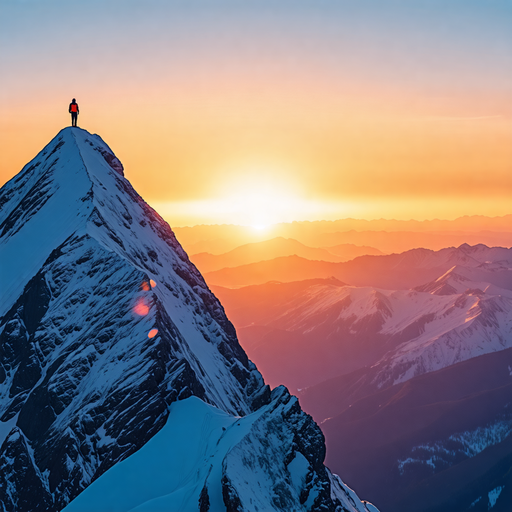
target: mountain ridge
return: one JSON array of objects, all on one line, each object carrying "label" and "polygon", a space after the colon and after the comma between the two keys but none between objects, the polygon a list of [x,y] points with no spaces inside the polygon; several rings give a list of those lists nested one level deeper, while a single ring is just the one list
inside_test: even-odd
[{"label": "mountain ridge", "polygon": [[205,279],[211,285],[230,287],[236,287],[263,284],[270,281],[287,282],[318,278],[335,278],[355,286],[371,286],[387,289],[408,289],[420,286],[436,279],[458,263],[473,266],[478,266],[485,263],[474,258],[479,251],[486,250],[494,254],[502,254],[502,259],[509,260],[512,249],[498,247],[490,248],[481,243],[475,246],[463,244],[458,247],[449,247],[436,251],[421,248],[409,250],[401,253],[382,255],[366,255],[357,257],[347,262],[337,263],[307,260],[298,256],[291,256],[205,273]]},{"label": "mountain ridge", "polygon": [[374,254],[382,254],[379,250],[369,247],[360,247],[348,244],[339,245],[333,248],[335,252],[331,252],[330,248],[319,248],[309,247],[291,238],[277,237],[261,242],[256,242],[243,245],[225,253],[216,255],[205,252],[196,253],[189,256],[195,265],[204,273],[223,269],[236,267],[241,265],[271,260],[279,257],[295,255],[311,260],[334,262],[341,262],[350,260],[359,255]]}]

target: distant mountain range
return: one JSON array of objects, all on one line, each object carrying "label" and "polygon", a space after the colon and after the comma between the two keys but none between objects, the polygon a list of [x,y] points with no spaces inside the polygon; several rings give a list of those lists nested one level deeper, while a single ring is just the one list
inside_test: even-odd
[{"label": "distant mountain range", "polygon": [[[358,258],[346,264],[332,264],[344,268],[347,282],[365,279],[364,286],[350,286],[336,278],[283,283],[273,282],[233,289],[212,286],[234,323],[243,346],[271,384],[283,383],[297,390],[302,404],[321,424],[327,440],[329,464],[334,468],[343,461],[352,461],[351,484],[373,492],[366,494],[379,503],[383,512],[417,512],[486,510],[507,511],[512,485],[511,461],[512,403],[512,249],[464,245],[435,252],[421,249],[397,255]],[[377,287],[384,282],[388,289]]]},{"label": "distant mountain range", "polygon": [[[371,286],[388,289],[410,289],[436,279],[458,264],[474,267],[483,263],[469,245],[464,244],[458,248],[453,247],[435,251],[424,249],[416,249],[399,254],[379,256],[361,256],[347,262],[335,263],[307,260],[298,256],[291,256],[205,273],[205,279],[209,284],[227,287],[237,287],[246,285],[263,284],[270,281],[288,282],[309,279],[334,277],[339,280],[355,286]],[[507,251],[503,248],[495,248],[491,251]],[[474,246],[487,249],[486,246]]]},{"label": "distant mountain range", "polygon": [[301,242],[314,246],[331,246],[342,243],[348,243],[360,246],[372,246],[387,254],[400,253],[417,248],[424,248],[434,250],[439,250],[443,248],[465,244],[473,245],[482,244],[490,246],[503,246],[508,247],[512,245],[512,227],[506,232],[493,232],[489,231],[473,232],[452,231],[447,233],[403,231],[390,232],[384,231],[367,231],[361,232],[357,231],[324,233],[302,238]]},{"label": "distant mountain range", "polygon": [[403,252],[415,248],[424,248],[436,250],[451,246],[457,246],[467,243],[471,245],[484,244],[490,246],[512,246],[512,215],[492,218],[481,216],[462,217],[454,220],[402,221],[390,220],[365,220],[347,219],[336,221],[299,222],[269,226],[265,230],[259,231],[247,226],[223,225],[208,225],[174,228],[178,237],[189,255],[205,252],[216,255],[228,252],[242,245],[270,240],[277,237],[290,238],[310,247],[323,248],[343,244],[373,247],[387,254]]},{"label": "distant mountain range", "polygon": [[[431,371],[486,352],[505,348],[512,340],[512,249],[462,246],[437,252],[418,250],[399,255],[359,259],[372,263],[367,272],[364,266],[357,271],[368,280],[374,276],[377,282],[383,280],[380,272],[384,273],[389,284],[403,284],[405,277],[414,276],[413,283],[422,275],[430,277],[433,273],[439,277],[415,289],[388,290],[370,286],[353,287],[335,279],[325,280],[319,279],[288,283],[271,283],[231,290],[213,286],[213,291],[221,300],[235,324],[244,345],[272,384],[284,383],[295,389],[303,388],[331,377],[369,365],[376,387],[388,382],[394,383],[421,373]],[[374,263],[375,259],[382,260],[380,266]]]},{"label": "distant mountain range", "polygon": [[258,262],[271,260],[276,258],[295,255],[310,260],[317,260],[329,262],[339,262],[348,261],[362,255],[377,255],[383,252],[371,247],[362,247],[351,244],[343,244],[330,248],[317,248],[309,247],[295,240],[279,237],[270,240],[243,245],[224,254],[214,255],[207,253],[192,254],[191,260],[203,274],[228,267],[235,267]]}]

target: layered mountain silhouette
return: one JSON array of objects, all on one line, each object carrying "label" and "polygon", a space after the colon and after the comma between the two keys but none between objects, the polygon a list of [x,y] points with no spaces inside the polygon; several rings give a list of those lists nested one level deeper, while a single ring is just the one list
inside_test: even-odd
[{"label": "layered mountain silhouette", "polygon": [[0,499],[3,511],[44,511],[73,510],[115,511],[142,510],[252,510],[376,511],[375,507],[363,502],[323,465],[325,450],[323,433],[285,388],[270,389],[238,343],[236,333],[223,308],[178,243],[170,227],[138,195],[124,176],[123,166],[100,137],[77,128],[65,128],[0,192],[1,303],[0,310]]},{"label": "layered mountain silhouette", "polygon": [[[270,226],[267,230],[259,231],[244,226],[226,225],[205,225],[175,228],[177,235],[186,251],[190,255],[204,252],[219,255],[246,244],[268,241],[277,237],[292,239],[312,248],[327,248],[331,253],[336,245],[377,249],[386,254],[399,253],[418,248],[437,250],[452,246],[459,246],[465,243],[472,245],[484,244],[490,246],[512,246],[512,214],[500,217],[468,216],[452,220],[403,221],[382,219],[376,220],[345,219],[336,221],[294,222]],[[364,254],[374,254],[372,251]]]},{"label": "layered mountain silhouette", "polygon": [[[379,256],[360,256],[350,261],[339,263],[307,260],[298,256],[290,256],[206,273],[205,278],[209,284],[227,287],[236,287],[266,283],[270,281],[288,282],[309,279],[334,277],[339,280],[355,286],[370,286],[388,289],[410,289],[435,280],[457,265],[475,268],[482,264],[481,257],[471,247],[487,248],[483,245],[471,246],[464,244],[457,248],[452,247],[434,251],[427,249],[414,249],[403,253]],[[498,252],[500,248],[492,248],[492,252]]]},{"label": "layered mountain silhouette", "polygon": [[369,247],[363,247],[347,244],[339,245],[332,248],[317,248],[309,247],[295,240],[279,237],[267,241],[248,244],[238,247],[224,254],[214,255],[207,253],[192,254],[191,259],[203,274],[228,267],[235,267],[252,263],[271,260],[276,258],[295,255],[310,260],[317,260],[331,262],[339,262],[348,261],[360,255],[375,254],[383,254],[379,250]]}]

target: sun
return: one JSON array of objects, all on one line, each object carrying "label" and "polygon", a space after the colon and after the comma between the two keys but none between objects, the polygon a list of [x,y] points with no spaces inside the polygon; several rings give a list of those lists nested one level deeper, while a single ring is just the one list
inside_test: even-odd
[{"label": "sun", "polygon": [[236,219],[239,224],[247,225],[258,231],[265,231],[270,225],[294,219],[301,204],[299,185],[279,170],[261,169],[246,169],[232,175],[219,192],[221,192],[221,200],[226,210],[230,210],[231,216]]},{"label": "sun", "polygon": [[264,231],[268,230],[270,226],[269,225],[261,224],[254,224],[250,226],[257,231]]}]

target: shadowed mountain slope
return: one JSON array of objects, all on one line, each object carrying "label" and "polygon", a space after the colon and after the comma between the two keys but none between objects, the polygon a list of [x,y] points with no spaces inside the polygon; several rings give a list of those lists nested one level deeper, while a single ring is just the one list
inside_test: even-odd
[{"label": "shadowed mountain slope", "polygon": [[347,481],[363,490],[370,499],[378,501],[382,511],[406,512],[413,509],[419,512],[442,510],[464,511],[469,510],[488,510],[488,492],[494,489],[506,490],[492,510],[507,512],[512,479],[512,348],[497,353],[487,354],[413,379],[367,396],[350,404],[341,402],[348,386],[348,379],[334,379],[304,391],[300,396],[301,403],[321,424],[327,440],[327,463],[335,470],[341,462],[348,463],[346,475]]}]

